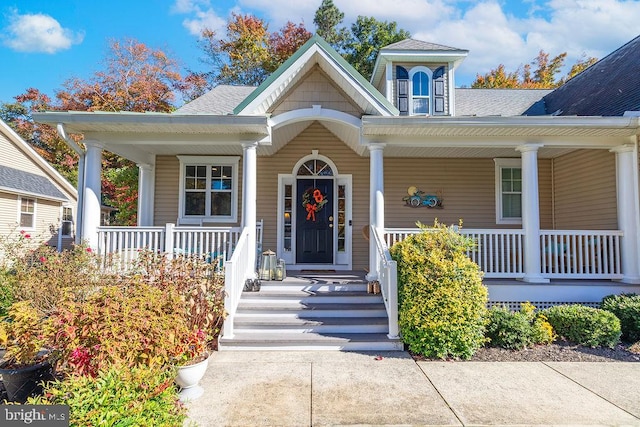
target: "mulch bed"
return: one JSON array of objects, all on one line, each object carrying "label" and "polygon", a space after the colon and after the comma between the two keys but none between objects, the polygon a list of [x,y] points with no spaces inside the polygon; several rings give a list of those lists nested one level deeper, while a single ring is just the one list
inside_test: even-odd
[{"label": "mulch bed", "polygon": [[[619,344],[614,349],[600,347],[594,348],[578,345],[565,341],[558,341],[549,345],[537,345],[533,347],[521,350],[509,350],[501,348],[486,347],[479,349],[469,361],[482,362],[640,362],[640,354],[632,352],[629,344]],[[412,354],[414,359],[420,361],[436,361],[441,360],[428,358],[418,355]]]}]

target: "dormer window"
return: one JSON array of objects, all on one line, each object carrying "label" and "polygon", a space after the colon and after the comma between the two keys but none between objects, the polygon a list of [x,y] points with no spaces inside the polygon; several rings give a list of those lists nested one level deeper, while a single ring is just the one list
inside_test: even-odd
[{"label": "dormer window", "polygon": [[432,110],[431,105],[431,82],[432,72],[429,68],[422,66],[411,68],[409,75],[409,79],[411,86],[411,99],[409,103],[410,107],[409,115],[430,115]]}]

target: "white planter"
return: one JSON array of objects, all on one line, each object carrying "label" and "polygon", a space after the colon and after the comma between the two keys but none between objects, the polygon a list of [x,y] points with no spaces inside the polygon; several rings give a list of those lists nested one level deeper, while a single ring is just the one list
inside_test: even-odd
[{"label": "white planter", "polygon": [[198,385],[205,373],[208,365],[208,358],[200,362],[192,365],[179,366],[175,382],[181,389],[179,393],[180,399],[183,402],[196,399],[204,393],[204,389]]}]

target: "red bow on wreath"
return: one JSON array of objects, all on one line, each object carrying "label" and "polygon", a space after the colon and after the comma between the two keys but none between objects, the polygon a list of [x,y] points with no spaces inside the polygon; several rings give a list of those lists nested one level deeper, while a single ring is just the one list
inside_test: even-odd
[{"label": "red bow on wreath", "polygon": [[306,220],[316,221],[315,213],[320,211],[327,201],[322,193],[319,189],[315,188],[316,189],[311,188],[303,193],[303,205],[307,212]]}]

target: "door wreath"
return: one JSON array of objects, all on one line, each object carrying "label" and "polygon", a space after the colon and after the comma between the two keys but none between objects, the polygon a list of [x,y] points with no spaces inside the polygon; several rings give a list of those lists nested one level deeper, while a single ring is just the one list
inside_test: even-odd
[{"label": "door wreath", "polygon": [[308,188],[302,195],[302,206],[306,209],[307,213],[306,220],[316,221],[315,214],[316,212],[320,212],[324,206],[327,202],[327,200],[320,190],[317,188]]}]

